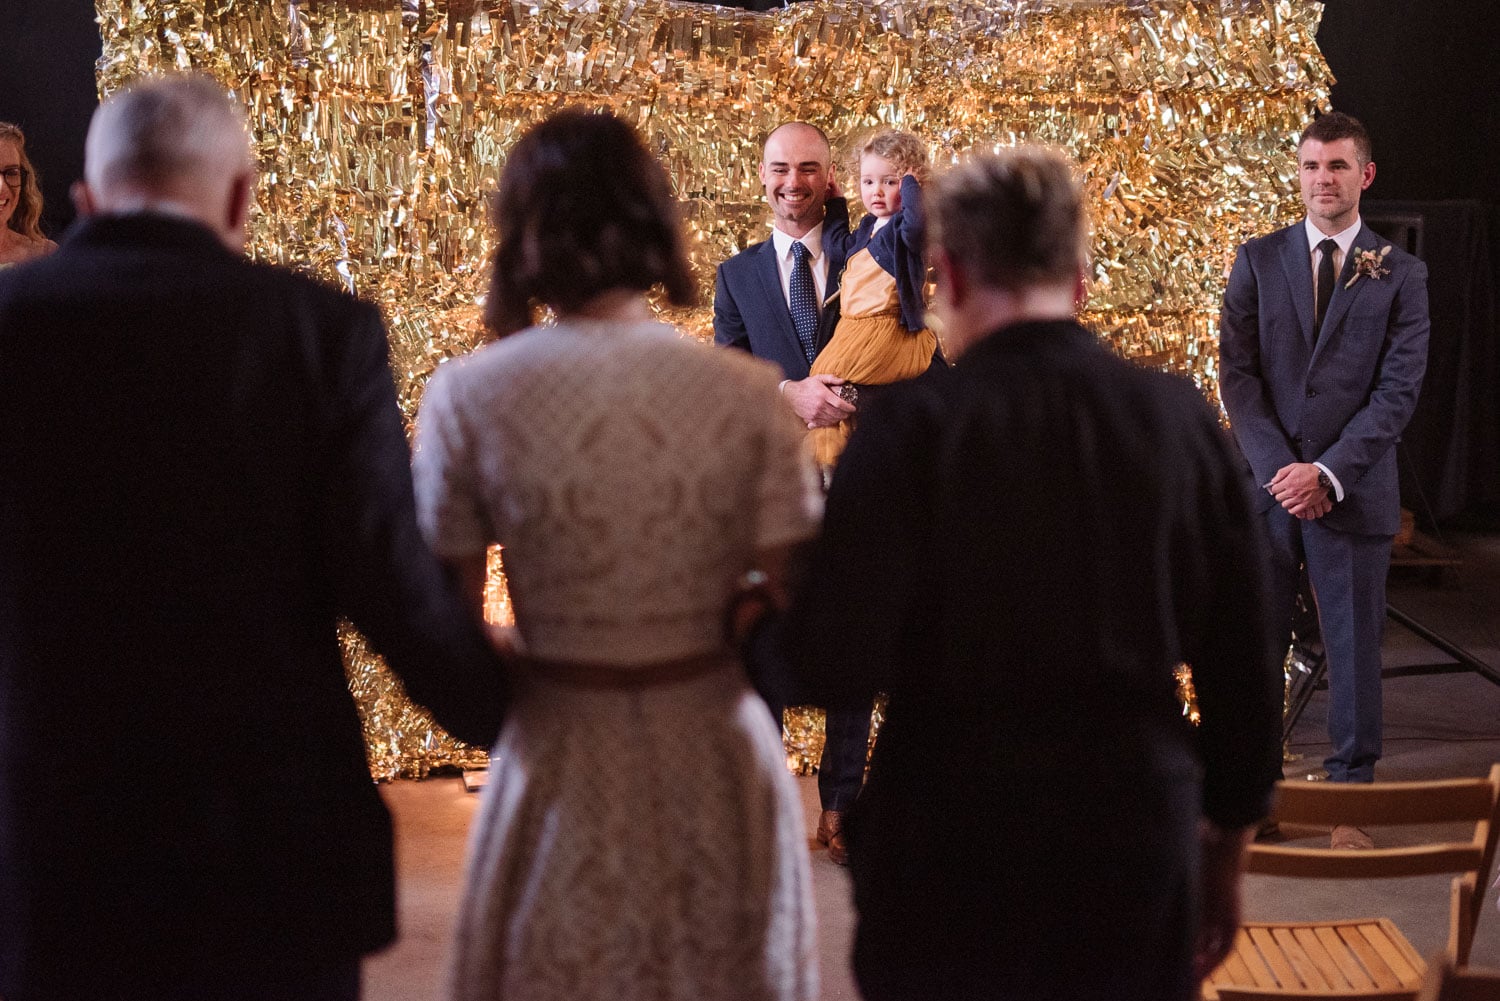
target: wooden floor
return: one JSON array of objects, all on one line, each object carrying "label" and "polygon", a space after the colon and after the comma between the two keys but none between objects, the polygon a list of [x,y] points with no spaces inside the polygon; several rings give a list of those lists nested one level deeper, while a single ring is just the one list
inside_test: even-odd
[{"label": "wooden floor", "polygon": [[[381,789],[396,818],[401,934],[396,945],[365,963],[365,1001],[420,1001],[436,997],[460,886],[466,832],[478,801],[456,778],[386,784]],[[1385,685],[1385,756],[1378,771],[1381,778],[1408,779],[1486,774],[1491,762],[1500,761],[1500,689],[1470,672],[1388,678]],[[1419,877],[1369,885],[1251,877],[1246,884],[1246,917],[1259,920],[1382,916],[1392,918],[1424,956],[1442,947],[1447,931],[1447,877]],[[1462,565],[1438,578],[1417,574],[1393,577],[1390,599],[1422,622],[1494,665],[1500,665],[1500,534],[1448,541],[1462,554]],[[847,965],[853,917],[847,873],[818,853],[813,858],[814,895],[820,923],[822,997],[828,1001],[858,999]],[[1316,771],[1325,751],[1326,693],[1316,694],[1292,737],[1286,775],[1292,779]],[[1387,669],[1429,664],[1444,657],[1396,625],[1388,628],[1383,653]],[[1500,922],[1495,891],[1488,892],[1471,961],[1481,965],[1500,967]],[[817,810],[815,779],[800,779],[810,839]],[[1327,836],[1325,831],[1295,831],[1309,841]]]}]

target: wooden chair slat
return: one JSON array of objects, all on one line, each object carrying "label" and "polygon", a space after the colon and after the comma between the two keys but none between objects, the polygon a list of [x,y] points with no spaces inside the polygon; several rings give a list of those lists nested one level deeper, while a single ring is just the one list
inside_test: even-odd
[{"label": "wooden chair slat", "polygon": [[1339,936],[1334,928],[1327,926],[1320,926],[1314,929],[1315,935],[1334,959],[1350,987],[1351,991],[1363,991],[1374,990],[1376,986],[1359,962],[1351,953],[1348,946]]},{"label": "wooden chair slat", "polygon": [[1259,950],[1247,931],[1242,927],[1236,934],[1235,954],[1249,972],[1249,978],[1238,982],[1265,988],[1274,988],[1279,985],[1273,972],[1266,963]]},{"label": "wooden chair slat", "polygon": [[1305,987],[1290,964],[1283,955],[1271,929],[1253,926],[1249,926],[1247,930],[1260,955],[1270,969],[1278,987],[1285,989],[1293,989]]},{"label": "wooden chair slat", "polygon": [[1426,964],[1410,945],[1398,929],[1387,919],[1381,919],[1373,926],[1361,926],[1361,930],[1398,977],[1402,987],[1418,988],[1425,973]]},{"label": "wooden chair slat", "polygon": [[1311,990],[1326,991],[1334,987],[1314,960],[1306,951],[1296,937],[1294,929],[1284,928],[1273,931],[1273,937],[1280,947],[1283,956],[1296,975],[1300,987]]},{"label": "wooden chair slat", "polygon": [[[1399,989],[1391,991],[1379,990],[1355,995],[1325,991],[1262,991],[1252,988],[1227,987],[1216,991],[1212,997],[1213,1001],[1349,1001],[1354,998],[1360,1001],[1416,1001],[1418,995],[1412,991]],[[1494,1001],[1494,998],[1482,998],[1477,1001]]]},{"label": "wooden chair slat", "polygon": [[[1307,926],[1290,930],[1298,944],[1321,973],[1329,989],[1346,993],[1353,985],[1344,971],[1344,966],[1329,950],[1317,934],[1317,927]],[[1345,950],[1339,949],[1341,955]]]},{"label": "wooden chair slat", "polygon": [[[1211,981],[1217,984],[1261,984],[1263,980],[1255,976],[1238,949],[1234,949],[1210,976]],[[1269,978],[1269,971],[1265,971],[1264,976]]]},{"label": "wooden chair slat", "polygon": [[1247,854],[1246,871],[1259,874],[1294,877],[1355,879],[1409,876],[1471,871],[1477,868],[1483,859],[1482,850],[1470,841],[1436,843],[1395,848],[1337,852],[1321,848],[1293,847],[1278,845],[1251,845]]},{"label": "wooden chair slat", "polygon": [[1401,782],[1357,784],[1293,782],[1280,782],[1272,817],[1283,823],[1329,826],[1344,824],[1363,826],[1378,824],[1419,824],[1455,821],[1478,821],[1489,816],[1493,807],[1493,789],[1485,779],[1457,779],[1425,782]]},{"label": "wooden chair slat", "polygon": [[1399,979],[1369,942],[1361,929],[1371,925],[1339,925],[1336,929],[1341,938],[1359,960],[1377,989],[1396,989],[1404,986]]}]

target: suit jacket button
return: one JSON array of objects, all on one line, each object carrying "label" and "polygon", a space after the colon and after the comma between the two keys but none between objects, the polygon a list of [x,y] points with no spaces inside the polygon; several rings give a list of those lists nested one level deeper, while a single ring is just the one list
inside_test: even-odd
[{"label": "suit jacket button", "polygon": [[1310,399],[1317,395],[1316,391],[1312,389],[1308,389],[1306,392],[1306,397]]}]

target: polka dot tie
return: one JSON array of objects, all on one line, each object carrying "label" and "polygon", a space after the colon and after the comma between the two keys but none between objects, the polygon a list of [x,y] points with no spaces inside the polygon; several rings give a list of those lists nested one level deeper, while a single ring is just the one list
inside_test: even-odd
[{"label": "polka dot tie", "polygon": [[789,282],[790,311],[795,331],[803,351],[810,365],[816,355],[816,338],[818,326],[818,306],[814,283],[809,261],[809,249],[800,241],[794,241],[791,246],[794,260]]}]

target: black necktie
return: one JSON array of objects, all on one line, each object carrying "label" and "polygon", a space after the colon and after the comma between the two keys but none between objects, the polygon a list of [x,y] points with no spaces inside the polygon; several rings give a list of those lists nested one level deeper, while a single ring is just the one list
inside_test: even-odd
[{"label": "black necktie", "polygon": [[1314,340],[1320,333],[1322,323],[1326,315],[1336,279],[1334,263],[1334,255],[1338,246],[1335,240],[1328,238],[1318,243],[1318,250],[1322,253],[1318,268],[1316,287],[1316,306],[1314,330]]},{"label": "black necktie", "polygon": [[791,248],[794,260],[789,282],[789,302],[792,321],[800,344],[810,365],[815,356],[818,324],[818,303],[812,274],[809,262],[809,249],[800,241],[794,241]]}]

